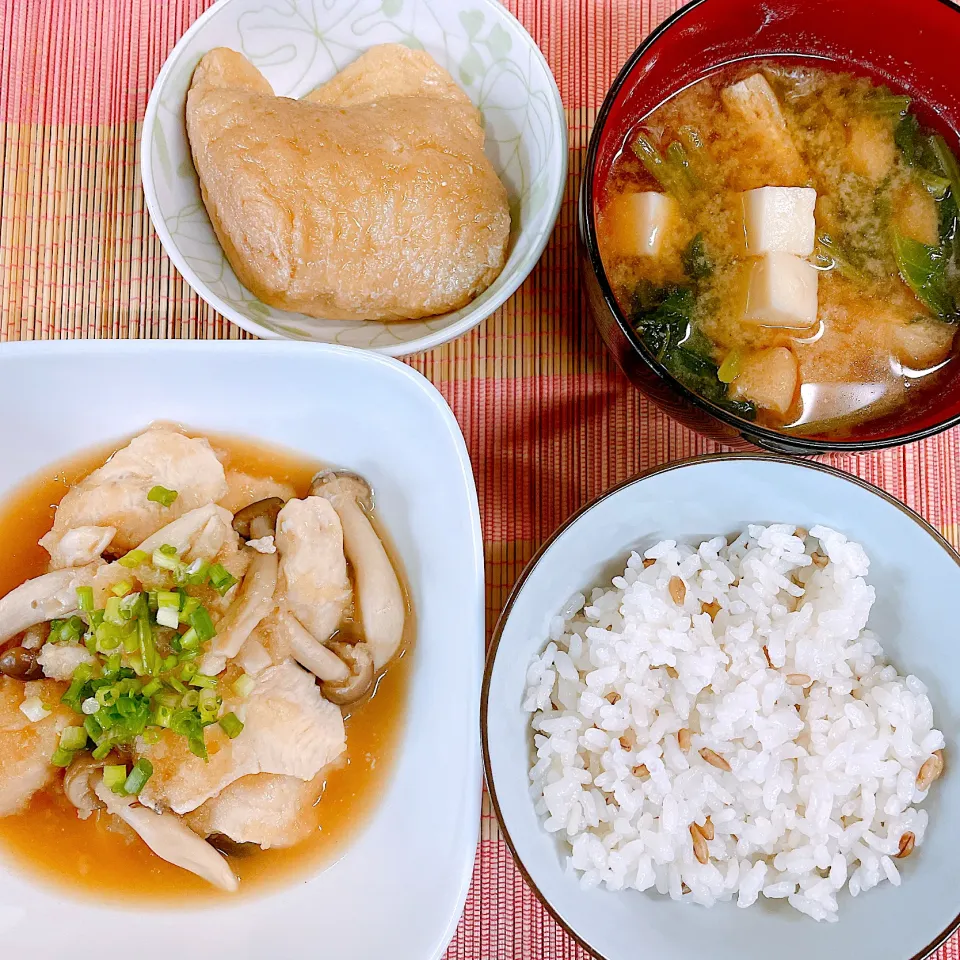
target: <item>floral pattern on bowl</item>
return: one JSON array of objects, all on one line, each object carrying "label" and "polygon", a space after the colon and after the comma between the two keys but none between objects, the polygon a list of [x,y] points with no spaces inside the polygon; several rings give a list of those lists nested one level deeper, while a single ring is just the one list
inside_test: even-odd
[{"label": "floral pattern on bowl", "polygon": [[[223,315],[256,335],[338,343],[398,355],[425,350],[462,334],[485,319],[513,293],[538,261],[557,217],[566,178],[566,121],[556,84],[539,49],[520,24],[494,0],[222,0],[196,22],[179,41],[157,78],[144,120],[141,156],[144,189],[151,218],[168,255],[195,291]],[[312,318],[266,306],[239,282],[224,256],[201,201],[186,134],[184,116],[186,93],[200,57],[217,45],[242,51],[265,75],[279,95],[299,97],[323,83],[373,45],[390,42],[426,50],[452,74],[482,112],[487,137],[486,152],[507,189],[513,223],[507,264],[492,286],[461,310],[416,322],[338,321]]]}]

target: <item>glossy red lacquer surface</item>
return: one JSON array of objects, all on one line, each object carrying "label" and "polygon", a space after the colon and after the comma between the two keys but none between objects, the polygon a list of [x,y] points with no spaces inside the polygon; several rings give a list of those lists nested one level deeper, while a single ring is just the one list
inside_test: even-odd
[{"label": "glossy red lacquer surface", "polygon": [[[960,127],[960,10],[944,0],[701,0],[688,6],[646,44],[615,91],[598,136],[592,193],[594,205],[602,202],[607,174],[631,127],[670,96],[723,65],[744,58],[797,56],[809,61],[822,58],[827,66],[867,75],[915,98],[914,109],[922,123],[942,131],[954,149],[960,151],[956,130]],[[945,377],[941,388],[897,418],[871,424],[851,438],[850,446],[902,439],[928,431],[960,415],[960,376]]]}]

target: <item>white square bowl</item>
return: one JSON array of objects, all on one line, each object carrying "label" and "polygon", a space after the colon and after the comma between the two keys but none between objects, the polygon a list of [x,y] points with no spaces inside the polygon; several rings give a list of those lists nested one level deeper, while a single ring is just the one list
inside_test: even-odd
[{"label": "white square bowl", "polygon": [[191,910],[97,905],[42,885],[7,862],[0,862],[0,957],[57,960],[101,953],[94,940],[133,948],[139,960],[319,957],[349,960],[382,957],[416,960],[440,956],[455,929],[470,882],[478,833],[480,800],[478,710],[484,627],[482,547],[476,491],[465,444],[454,417],[438,392],[418,373],[395,361],[348,348],[275,342],[79,341],[0,346],[0,406],[8,412],[0,423],[0,496],[52,461],[132,433],[159,419],[181,422],[193,428],[262,439],[359,472],[373,482],[380,516],[404,564],[417,621],[413,674],[399,751],[386,791],[342,858],[310,877],[271,893]]}]

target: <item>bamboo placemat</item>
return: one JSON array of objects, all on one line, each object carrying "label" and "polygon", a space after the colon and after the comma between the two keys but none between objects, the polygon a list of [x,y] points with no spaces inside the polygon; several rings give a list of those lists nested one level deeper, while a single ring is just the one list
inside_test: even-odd
[{"label": "bamboo placemat", "polygon": [[[163,253],[145,211],[139,178],[139,130],[152,82],[170,49],[211,0],[0,0],[0,340],[94,337],[236,338],[246,336],[194,296]],[[716,449],[658,411],[636,393],[614,367],[588,317],[580,285],[575,240],[576,197],[589,131],[604,94],[620,66],[643,37],[678,6],[677,0],[508,0],[507,4],[539,43],[557,79],[567,112],[571,150],[568,182],[557,228],[538,267],[513,299],[470,335],[408,361],[436,384],[453,408],[467,439],[479,489],[485,537],[488,627],[492,628],[509,589],[538,544],[576,508],[613,484],[653,465]],[[555,960],[588,957],[547,916],[514,867],[485,796],[480,846],[470,896],[448,960]],[[917,510],[958,545],[960,435],[956,431],[907,448],[866,456],[832,456],[831,463],[878,484]],[[956,937],[936,955],[942,960],[960,960]]]}]

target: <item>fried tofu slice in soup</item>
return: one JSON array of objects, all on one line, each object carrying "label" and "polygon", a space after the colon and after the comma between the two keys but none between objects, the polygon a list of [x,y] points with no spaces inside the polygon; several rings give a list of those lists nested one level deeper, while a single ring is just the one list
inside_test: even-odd
[{"label": "fried tofu slice in soup", "polygon": [[[126,552],[136,547],[163,526],[194,509],[218,500],[227,493],[224,469],[207,440],[187,437],[169,426],[156,426],[135,438],[66,494],[57,509],[53,529],[39,541],[50,554],[55,567],[75,565],[76,556],[63,549],[72,539],[71,531],[83,527],[87,541],[98,542],[94,531],[112,527],[115,531],[109,542],[114,552]],[[177,492],[177,497],[169,507],[149,500],[148,493],[157,485]]]},{"label": "fried tofu slice in soup", "polygon": [[[202,57],[187,96],[187,128],[204,204],[226,257],[243,284],[268,305],[321,318],[352,320],[416,319],[461,308],[491,284],[505,264],[510,222],[506,191],[484,152],[484,133],[479,112],[464,96],[453,97],[437,66],[425,71],[422,59],[386,52],[315,92],[310,100],[277,97],[259,71],[239,53],[220,47]],[[385,88],[404,90],[404,95],[386,94]]]},{"label": "fried tofu slice in soup", "polygon": [[235,739],[229,739],[216,724],[206,728],[207,762],[190,753],[186,740],[167,732],[156,745],[138,742],[138,754],[150,759],[155,771],[139,798],[144,804],[182,814],[192,811],[242,777],[260,773],[280,774],[309,782],[326,766],[338,758],[346,748],[343,721],[339,708],[324,699],[312,675],[289,661],[264,671],[257,679],[256,687],[246,700],[234,703],[228,697],[223,711],[239,710],[245,726]]}]

